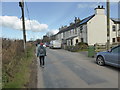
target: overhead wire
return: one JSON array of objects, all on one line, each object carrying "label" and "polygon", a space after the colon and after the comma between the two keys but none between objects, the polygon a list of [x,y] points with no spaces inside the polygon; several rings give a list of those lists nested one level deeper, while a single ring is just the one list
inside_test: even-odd
[{"label": "overhead wire", "polygon": [[[27,12],[29,22],[31,31],[32,32],[32,26],[31,22],[30,15],[27,3],[26,1],[25,4]],[[35,39],[34,34],[32,38]],[[31,34],[32,37],[32,33]]]}]

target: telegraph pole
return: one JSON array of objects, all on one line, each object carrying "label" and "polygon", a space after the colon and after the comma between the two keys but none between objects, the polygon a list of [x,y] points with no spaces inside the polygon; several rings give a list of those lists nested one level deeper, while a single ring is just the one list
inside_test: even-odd
[{"label": "telegraph pole", "polygon": [[26,49],[26,38],[25,25],[24,12],[24,0],[21,0],[21,2],[19,2],[19,6],[21,7],[22,15],[22,21],[23,31],[23,35],[24,47],[24,52]]},{"label": "telegraph pole", "polygon": [[110,4],[109,0],[107,0],[107,6],[106,4],[107,12],[107,50],[111,49],[110,48]]}]

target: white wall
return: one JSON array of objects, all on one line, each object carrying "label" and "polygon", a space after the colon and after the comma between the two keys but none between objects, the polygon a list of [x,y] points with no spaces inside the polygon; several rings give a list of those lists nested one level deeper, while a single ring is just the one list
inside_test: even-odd
[{"label": "white wall", "polygon": [[95,15],[99,15],[97,14],[101,15],[105,14],[105,9],[95,9]]},{"label": "white wall", "polygon": [[77,38],[79,43],[80,40],[78,36],[72,39],[74,40],[72,40],[73,42],[74,47],[76,44],[76,40]]},{"label": "white wall", "polygon": [[63,33],[61,33],[61,39],[63,39]]},{"label": "white wall", "polygon": [[82,28],[82,33],[78,33],[80,34],[80,42],[82,37],[83,38],[83,42],[87,43],[87,24],[82,25],[83,29]]},{"label": "white wall", "polygon": [[[88,34],[88,44],[90,45],[94,45],[95,43],[99,43],[103,44],[107,43],[107,16],[105,15],[96,15],[87,23],[87,27],[88,31],[87,30]],[[112,39],[117,37],[118,36],[118,25],[114,24],[114,23],[110,18],[110,44],[114,43],[113,42],[113,40]],[[115,25],[116,27],[116,29],[117,31],[113,31],[113,30],[112,26]]]},{"label": "white wall", "polygon": [[107,42],[107,25],[106,16],[104,15],[95,15],[92,19],[87,22],[87,30],[88,28],[87,33],[87,37],[88,35],[87,40],[88,38],[88,43],[89,45],[93,45],[97,43],[103,43],[103,44]]},{"label": "white wall", "polygon": [[[114,43],[112,42],[112,38],[115,38],[117,42],[117,38],[119,33],[118,34],[119,25],[118,24],[114,24],[114,23],[111,19],[110,22],[110,44]],[[113,30],[112,26],[115,25],[116,27],[116,31],[113,31]]]}]

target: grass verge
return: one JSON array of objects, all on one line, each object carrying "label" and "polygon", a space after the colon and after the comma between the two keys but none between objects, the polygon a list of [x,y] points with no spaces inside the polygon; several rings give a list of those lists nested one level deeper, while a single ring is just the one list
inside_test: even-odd
[{"label": "grass verge", "polygon": [[3,88],[25,88],[26,83],[30,82],[29,81],[31,69],[30,66],[31,65],[33,60],[34,60],[34,55],[35,57],[34,52],[35,47],[32,46],[32,48],[30,47],[28,48],[26,52],[27,52],[27,55],[25,55],[20,59],[20,63],[13,69],[17,69],[14,71],[18,71],[15,73],[13,73],[14,78],[9,82],[4,84]]}]

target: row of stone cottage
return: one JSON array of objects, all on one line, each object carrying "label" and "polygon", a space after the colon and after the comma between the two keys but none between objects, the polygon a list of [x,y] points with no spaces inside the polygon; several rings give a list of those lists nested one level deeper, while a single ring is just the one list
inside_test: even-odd
[{"label": "row of stone cottage", "polygon": [[[75,17],[74,23],[70,23],[70,25],[68,26],[66,26],[59,28],[59,32],[56,34],[54,36],[56,40],[59,40],[63,43],[61,44],[66,44],[68,46],[74,45],[80,42],[83,42],[88,44],[89,45],[93,45],[97,43],[106,44],[107,42],[107,17],[105,13],[105,8],[102,6],[98,6],[98,7],[93,10],[95,10],[95,14],[94,14],[90,16],[85,18],[86,19],[80,20],[80,19]],[[115,43],[120,42],[120,19],[116,19],[110,18],[110,44],[111,44]]]}]

